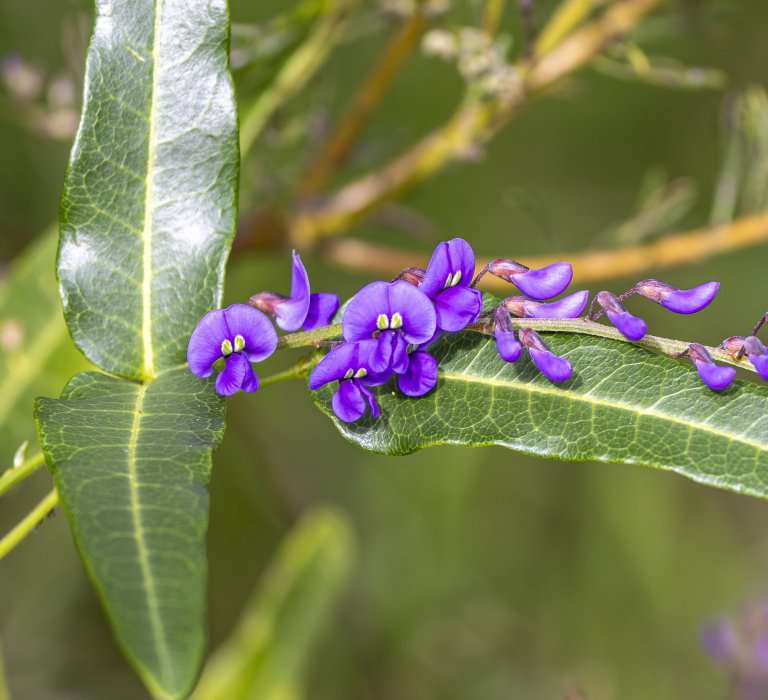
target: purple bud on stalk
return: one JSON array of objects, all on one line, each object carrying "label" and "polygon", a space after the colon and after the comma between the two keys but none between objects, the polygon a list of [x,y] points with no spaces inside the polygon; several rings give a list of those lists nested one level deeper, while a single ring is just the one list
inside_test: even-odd
[{"label": "purple bud on stalk", "polygon": [[566,262],[558,262],[539,269],[531,269],[515,261],[507,259],[496,259],[488,264],[486,269],[495,276],[514,284],[525,294],[534,299],[543,300],[552,298],[563,292],[569,285],[573,275],[572,266]]},{"label": "purple bud on stalk", "polygon": [[499,355],[502,359],[508,362],[515,362],[519,357],[522,350],[522,346],[516,338],[509,311],[503,306],[498,306],[495,311],[495,327],[494,331]]},{"label": "purple bud on stalk", "polygon": [[403,270],[400,274],[397,279],[401,279],[417,287],[421,285],[425,275],[425,270],[417,267],[411,267]]},{"label": "purple bud on stalk", "polygon": [[735,377],[736,371],[734,367],[716,365],[708,350],[702,345],[698,343],[691,343],[688,349],[688,353],[694,363],[703,382],[711,389],[717,391],[723,390],[729,386]]},{"label": "purple bud on stalk", "polygon": [[768,381],[768,356],[765,345],[754,335],[750,335],[744,339],[743,347],[745,352],[762,379]]},{"label": "purple bud on stalk", "polygon": [[539,335],[533,329],[520,329],[519,334],[520,342],[527,348],[531,357],[539,370],[550,380],[556,382],[565,381],[571,377],[573,370],[571,363],[565,358],[554,354]]},{"label": "purple bud on stalk", "polygon": [[597,302],[605,312],[609,319],[619,330],[624,336],[633,341],[637,341],[643,338],[647,331],[647,325],[643,319],[633,316],[621,303],[617,296],[608,291],[601,291],[596,298]]},{"label": "purple bud on stalk", "polygon": [[745,337],[743,336],[732,336],[725,339],[720,345],[723,349],[735,358],[743,354]]},{"label": "purple bud on stalk", "polygon": [[635,291],[639,294],[658,303],[676,313],[685,314],[691,314],[700,311],[711,303],[719,290],[719,282],[711,281],[687,290],[682,290],[666,283],[653,279],[648,279],[638,283],[635,287]]},{"label": "purple bud on stalk", "polygon": [[506,298],[503,303],[508,311],[518,317],[537,318],[543,319],[548,318],[576,318],[580,316],[586,307],[589,295],[588,290],[582,290],[550,303],[535,301],[523,296],[511,296]]}]

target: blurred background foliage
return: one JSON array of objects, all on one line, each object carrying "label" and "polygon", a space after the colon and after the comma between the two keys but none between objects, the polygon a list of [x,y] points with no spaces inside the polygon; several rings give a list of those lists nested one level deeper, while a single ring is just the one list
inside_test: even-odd
[{"label": "blurred background foliage", "polygon": [[[210,533],[210,649],[230,639],[206,675],[227,667],[226,650],[239,649],[261,697],[316,700],[418,700],[726,698],[729,680],[701,651],[699,633],[706,620],[768,594],[768,505],[632,466],[553,463],[499,449],[433,449],[398,459],[369,455],[345,443],[309,400],[300,382],[229,400],[227,440],[215,456]],[[480,255],[525,258],[642,241],[761,211],[768,206],[768,120],[764,87],[768,82],[768,5],[763,1],[670,0],[626,42],[618,42],[594,65],[526,107],[494,138],[416,189],[343,231],[357,239],[424,253],[439,239],[467,237]],[[0,92],[0,251],[5,285],[0,304],[0,459],[6,467],[24,438],[34,441],[31,396],[56,396],[69,376],[86,366],[65,335],[53,289],[53,224],[77,110],[90,7],[83,0],[0,0],[0,46],[5,84]],[[338,120],[411,8],[408,2],[232,1],[233,60],[244,120],[257,127],[242,168],[241,219],[245,230],[228,270],[227,302],[242,301],[257,291],[288,289],[290,241],[276,247],[264,222],[292,210],[296,188]],[[121,659],[77,556],[64,518],[57,514],[0,566],[0,637],[8,685],[14,698],[142,699],[146,693]],[[434,56],[483,20],[485,2],[455,0],[426,22],[441,30],[410,55],[344,164],[329,181],[332,188],[372,171],[447,119],[477,66]],[[766,309],[766,247],[762,245],[656,273],[682,287],[716,277],[722,292],[710,311],[688,319],[647,311],[653,333],[714,344],[727,335],[746,332]],[[336,265],[321,248],[304,253],[314,289],[351,295],[372,273]],[[480,55],[520,56],[527,32],[516,2],[501,3],[497,42]],[[0,504],[1,531],[10,528],[47,490],[50,477],[40,472]],[[273,78],[313,39],[317,70],[291,92]],[[323,504],[334,509],[309,517],[276,562],[276,551],[302,515]],[[540,28],[558,3],[535,0],[531,25]],[[254,221],[267,232],[257,249],[244,242]],[[636,279],[610,280],[619,292]],[[276,109],[259,99],[272,93]]]}]

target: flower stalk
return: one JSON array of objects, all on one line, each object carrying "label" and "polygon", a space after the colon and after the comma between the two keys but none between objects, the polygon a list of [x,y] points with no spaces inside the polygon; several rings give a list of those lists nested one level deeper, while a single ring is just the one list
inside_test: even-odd
[{"label": "flower stalk", "polygon": [[57,490],[55,488],[44,498],[4,537],[0,541],[0,561],[31,533],[35,530],[38,526],[53,510],[58,503],[59,499]]}]

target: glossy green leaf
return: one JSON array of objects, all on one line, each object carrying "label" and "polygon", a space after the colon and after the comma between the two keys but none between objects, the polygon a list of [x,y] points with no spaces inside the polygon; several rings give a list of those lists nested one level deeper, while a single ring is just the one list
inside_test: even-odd
[{"label": "glossy green leaf", "polygon": [[86,64],[85,106],[66,179],[61,206],[61,234],[58,269],[66,319],[76,343],[94,363],[105,370],[133,378],[146,378],[185,361],[186,343],[197,319],[220,302],[224,266],[234,233],[238,158],[235,103],[228,65],[228,18],[225,0],[96,0],[96,16]]},{"label": "glossy green leaf", "polygon": [[[574,377],[562,384],[551,383],[538,372],[527,354],[512,365],[499,359],[493,339],[470,331],[440,340],[431,349],[440,364],[438,385],[430,394],[413,400],[397,392],[392,382],[374,390],[378,396],[383,417],[375,421],[368,415],[355,424],[335,423],[344,436],[361,447],[379,453],[402,455],[431,445],[448,444],[467,446],[499,445],[527,453],[559,459],[633,463],[674,471],[702,483],[768,498],[768,389],[765,385],[736,381],[728,390],[718,393],[705,388],[691,364],[652,354],[628,343],[576,334],[546,334],[546,339],[555,353],[567,356],[575,368]],[[330,399],[336,386],[327,386],[314,394],[319,407],[331,417]]]},{"label": "glossy green leaf", "polygon": [[61,313],[61,304],[55,276],[56,231],[50,230],[38,238],[14,263],[0,293],[0,469],[9,466],[15,451],[22,442],[36,440],[36,429],[31,414],[34,397],[42,393],[59,393],[72,374],[88,368],[88,364],[73,344]]},{"label": "glossy green leaf", "polygon": [[211,390],[211,381],[197,379],[184,367],[162,373],[150,383],[142,384],[94,372],[79,374],[70,381],[60,399],[39,398],[35,404],[41,442],[85,564],[102,599],[125,652],[156,697],[169,698],[184,697],[195,681],[204,646],[203,624],[206,578],[205,538],[208,514],[208,484],[211,466],[211,451],[222,438],[224,427],[224,401]]},{"label": "glossy green leaf", "polygon": [[265,574],[262,586],[254,593],[232,635],[216,653],[208,664],[192,700],[279,700],[291,697],[300,697],[301,674],[313,645],[341,591],[349,571],[352,549],[350,525],[341,513],[329,510],[315,510],[306,515],[290,533]]}]

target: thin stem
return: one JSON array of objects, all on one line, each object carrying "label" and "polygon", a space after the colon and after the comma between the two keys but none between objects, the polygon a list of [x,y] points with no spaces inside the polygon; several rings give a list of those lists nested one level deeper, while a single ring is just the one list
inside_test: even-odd
[{"label": "thin stem", "polygon": [[39,502],[37,506],[26,516],[4,537],[0,541],[0,561],[12,550],[40,524],[52,511],[59,501],[58,492],[54,488],[46,497]]},{"label": "thin stem", "polygon": [[761,329],[768,321],[768,313],[766,313],[757,323],[752,330],[751,335],[756,336]]},{"label": "thin stem", "polygon": [[428,24],[428,19],[422,8],[423,3],[419,3],[405,23],[395,35],[364,82],[362,88],[352,102],[346,113],[320,153],[315,163],[309,170],[300,188],[300,196],[307,197],[323,189],[338,166],[344,159],[356,141],[366,122],[381,102],[391,86],[395,78],[416,46]]},{"label": "thin stem", "polygon": [[[553,255],[517,258],[531,268],[539,268],[558,261],[567,260],[573,265],[574,278],[583,283],[644,275],[649,271],[702,261],[711,257],[762,243],[768,241],[768,210],[718,226],[667,235],[655,242],[619,248],[612,248],[583,252],[563,252]],[[389,276],[408,266],[426,267],[429,257],[352,239],[338,239],[327,243],[323,250],[326,259],[341,266],[358,271],[367,271]],[[490,278],[489,287],[499,290],[508,289],[507,283],[496,278]],[[488,259],[479,259],[477,267],[481,270],[487,263]]]},{"label": "thin stem", "polygon": [[583,22],[598,5],[603,4],[604,0],[563,0],[555,9],[549,21],[540,34],[536,43],[535,51],[536,55],[544,55],[550,52],[566,38],[577,26]]},{"label": "thin stem", "polygon": [[283,371],[267,376],[260,380],[260,386],[261,388],[286,381],[305,378],[311,365],[311,361],[306,363],[299,363]]},{"label": "thin stem", "polygon": [[[527,328],[542,332],[576,333],[596,337],[600,337],[626,343],[632,343],[640,347],[677,359],[681,353],[688,349],[690,342],[649,335],[638,341],[630,341],[615,328],[592,321],[585,317],[573,319],[546,319],[512,318],[512,327],[517,330]],[[317,347],[320,342],[340,337],[341,333],[341,325],[337,324],[308,332],[291,334],[281,338],[279,347]],[[721,362],[756,372],[751,362],[745,359],[737,359],[721,348],[707,347],[714,358]],[[486,335],[493,335],[493,324],[479,323],[466,329]]]},{"label": "thin stem", "polygon": [[45,463],[43,454],[40,453],[28,459],[20,465],[16,467],[11,467],[0,475],[0,496],[17,483],[28,477]]}]

